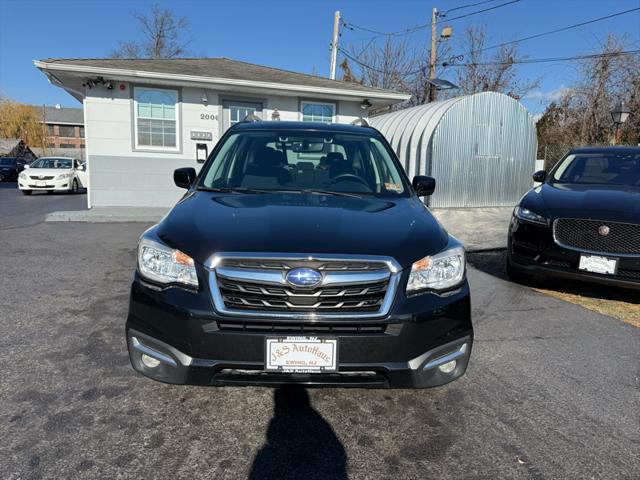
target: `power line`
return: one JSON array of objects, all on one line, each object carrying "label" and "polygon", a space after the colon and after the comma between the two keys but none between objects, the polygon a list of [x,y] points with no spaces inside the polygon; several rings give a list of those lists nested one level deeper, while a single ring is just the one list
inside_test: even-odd
[{"label": "power line", "polygon": [[[589,59],[621,56],[632,55],[636,55],[640,54],[640,49],[625,51],[578,55],[565,57],[559,57],[532,59],[525,59],[516,61],[498,62],[479,62],[459,64],[452,64],[444,63],[440,66],[447,67],[485,66],[490,66],[543,63],[550,63],[564,61],[572,61]],[[359,59],[351,52],[339,47],[339,51],[346,57],[363,67],[379,73],[386,74],[390,72],[374,67],[363,62]],[[426,66],[419,69],[404,73],[407,75],[413,75],[425,70]]]},{"label": "power line", "polygon": [[565,57],[539,58],[540,59],[526,59],[514,61],[513,60],[502,62],[475,62],[459,64],[453,64],[443,63],[442,66],[455,67],[478,66],[507,65],[524,64],[545,63],[549,63],[563,61],[569,61],[589,59],[632,55],[636,55],[640,54],[640,49],[632,50],[594,54],[588,54]]},{"label": "power line", "polygon": [[457,7],[447,10],[441,14],[441,16],[445,16],[450,12],[466,8],[468,8],[484,4],[491,3],[496,1],[498,0],[485,0],[480,2],[469,4]]},{"label": "power line", "polygon": [[466,54],[475,53],[493,49],[541,37],[548,35],[557,33],[590,24],[640,10],[640,7],[630,9],[605,16],[590,20],[549,31],[537,34],[507,42],[505,42],[487,47],[482,48],[473,52],[466,52]]},{"label": "power line", "polygon": [[489,11],[494,10],[501,7],[520,2],[522,0],[512,0],[505,3],[504,3],[491,7],[466,14],[451,18],[447,19],[447,23],[460,19],[464,18]]},{"label": "power line", "polygon": [[[344,21],[343,26],[350,30],[358,29],[367,32],[380,36],[404,36],[413,33],[416,31],[432,26],[430,23],[418,25],[417,26],[394,32],[383,32],[360,26],[351,22]],[[522,1],[520,0],[510,0],[510,1],[491,7],[455,17],[447,19],[447,23],[453,21],[489,11]]]}]

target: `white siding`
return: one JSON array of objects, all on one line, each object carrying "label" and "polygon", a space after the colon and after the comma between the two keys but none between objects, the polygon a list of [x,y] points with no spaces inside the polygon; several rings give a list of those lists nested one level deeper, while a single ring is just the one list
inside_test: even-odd
[{"label": "white siding", "polygon": [[[178,152],[148,151],[136,150],[133,146],[133,104],[131,98],[132,84],[124,83],[126,89],[120,90],[120,82],[114,82],[115,87],[112,91],[99,86],[87,91],[85,102],[85,128],[91,192],[88,198],[91,206],[172,206],[185,191],[173,185],[173,170],[182,167],[192,167],[199,169],[201,165],[196,162],[196,143],[207,143],[210,153],[221,135],[223,117],[222,100],[229,98],[251,98],[246,95],[206,90],[207,104],[201,100],[205,89],[193,88],[176,88],[180,93],[180,148]],[[263,118],[271,121],[271,115],[277,107],[281,121],[300,121],[300,100],[315,100],[309,97],[258,95],[254,97],[263,102]],[[317,99],[324,102],[331,101],[337,105],[336,122],[349,123],[361,115],[360,102],[323,100]],[[191,141],[191,131],[204,131],[213,133],[213,142]],[[212,115],[217,118],[202,118],[203,114]],[[158,88],[172,88],[165,84]]]}]

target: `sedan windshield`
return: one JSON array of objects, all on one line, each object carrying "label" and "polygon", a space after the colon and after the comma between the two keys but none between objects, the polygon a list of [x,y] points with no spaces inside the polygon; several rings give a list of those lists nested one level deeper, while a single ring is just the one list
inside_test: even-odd
[{"label": "sedan windshield", "polygon": [[210,160],[199,189],[231,190],[249,193],[279,191],[303,192],[323,194],[350,194],[386,197],[407,196],[409,191],[403,177],[392,158],[391,153],[379,139],[372,136],[334,132],[306,132],[298,130],[284,131],[259,131],[239,132],[228,137],[215,156]]},{"label": "sedan windshield", "polygon": [[559,163],[552,176],[552,181],[557,183],[580,184],[602,184],[632,186],[640,186],[640,153],[604,152],[600,153],[580,153],[570,154]]},{"label": "sedan windshield", "polygon": [[58,169],[72,169],[72,159],[56,158],[41,158],[33,163],[29,168],[35,168]]}]

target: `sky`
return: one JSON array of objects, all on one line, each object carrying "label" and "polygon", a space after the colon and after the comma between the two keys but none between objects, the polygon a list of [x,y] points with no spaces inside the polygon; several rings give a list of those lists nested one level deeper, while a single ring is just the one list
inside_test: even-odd
[{"label": "sky", "polygon": [[[171,9],[178,15],[186,17],[189,23],[190,52],[193,57],[225,57],[295,71],[328,76],[330,57],[329,51],[334,11],[339,10],[346,21],[378,31],[397,31],[430,22],[432,6],[441,11],[478,2],[481,0],[388,0],[289,0],[285,1],[253,0],[216,1],[212,0],[156,1],[136,0],[0,0],[0,95],[25,103],[80,107],[79,103],[62,89],[49,84],[44,75],[33,66],[33,59],[56,58],[106,58],[120,41],[140,39],[138,24],[131,14],[148,11],[152,2]],[[452,22],[453,34],[450,40],[452,51],[460,51],[459,42],[464,30],[470,26],[485,26],[487,34],[487,44],[491,45],[558,28],[640,6],[640,0],[521,0],[516,3]],[[632,13],[564,32],[521,43],[520,52],[530,58],[562,57],[597,52],[610,31],[627,37],[631,48],[640,48],[640,10]],[[526,107],[538,116],[549,101],[557,98],[577,75],[575,61],[519,66],[517,72],[521,79],[540,79],[540,86],[522,100]],[[373,35],[366,32],[343,29],[340,41],[341,46],[360,45]],[[429,39],[430,29],[420,29],[406,38],[415,49],[425,46]],[[507,2],[496,0],[487,4],[455,11],[455,16]],[[451,70],[438,75],[454,80]]]}]

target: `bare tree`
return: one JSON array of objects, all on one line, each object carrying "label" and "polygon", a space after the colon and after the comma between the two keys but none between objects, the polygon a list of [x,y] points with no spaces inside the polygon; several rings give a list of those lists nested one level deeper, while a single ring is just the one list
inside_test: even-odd
[{"label": "bare tree", "polygon": [[[465,53],[462,57],[462,65],[457,69],[455,82],[461,89],[455,93],[470,94],[486,91],[492,91],[504,93],[519,99],[539,85],[539,80],[523,80],[519,78],[516,68],[516,63],[524,58],[519,54],[517,42],[502,46],[492,55],[487,55],[485,50],[486,34],[484,27],[470,27],[465,32],[462,43]],[[456,66],[454,61],[451,66]]]},{"label": "bare tree", "polygon": [[[625,102],[631,113],[626,123],[621,126],[621,143],[636,144],[640,143],[640,58],[635,55],[620,54],[629,47],[631,43],[626,39],[610,35],[602,46],[598,56],[581,61],[577,70],[577,76],[569,86],[560,102],[548,105],[542,117],[538,122],[538,140],[540,153],[544,154],[550,150],[563,151],[572,146],[591,144],[606,144],[613,140],[615,128],[612,121],[611,112],[618,102]],[[550,163],[558,159],[555,154]]]},{"label": "bare tree", "polygon": [[138,22],[144,38],[140,41],[132,41],[120,42],[118,48],[112,52],[111,56],[115,58],[173,58],[182,57],[188,54],[187,47],[191,41],[184,38],[185,33],[188,28],[188,23],[185,17],[176,17],[171,10],[162,8],[155,3],[148,14],[138,13],[132,15]]}]

